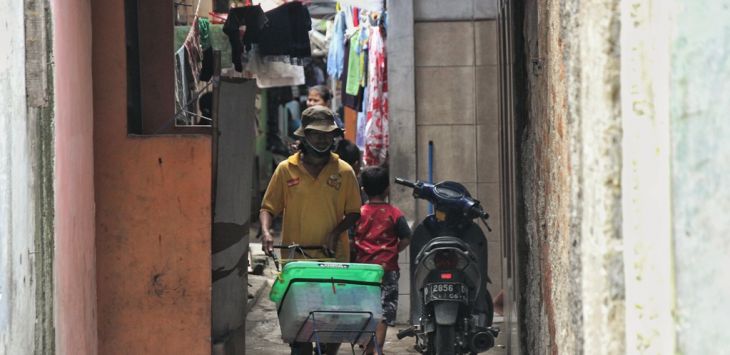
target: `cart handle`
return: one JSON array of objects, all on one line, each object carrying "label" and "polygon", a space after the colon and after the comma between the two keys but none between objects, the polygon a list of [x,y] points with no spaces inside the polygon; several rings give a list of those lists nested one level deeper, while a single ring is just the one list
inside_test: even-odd
[{"label": "cart handle", "polygon": [[284,249],[305,249],[309,250],[322,249],[327,249],[322,245],[305,245],[293,244],[287,245],[282,244],[278,245],[273,245],[273,248]]},{"label": "cart handle", "polygon": [[312,259],[312,257],[303,250],[321,250],[325,256],[330,257],[334,257],[334,251],[330,250],[323,245],[301,245],[294,243],[293,244],[287,245],[281,244],[277,245],[273,245],[273,248],[282,249],[286,249],[291,250],[293,249],[300,253],[308,259]]}]

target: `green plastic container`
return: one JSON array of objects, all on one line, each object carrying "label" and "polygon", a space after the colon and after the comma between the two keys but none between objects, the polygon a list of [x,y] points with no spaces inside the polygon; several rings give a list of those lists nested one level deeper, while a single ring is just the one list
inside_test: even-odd
[{"label": "green plastic container", "polygon": [[279,277],[275,280],[270,293],[270,299],[279,304],[286,293],[292,280],[309,280],[314,281],[333,280],[341,282],[345,282],[349,281],[361,283],[380,283],[384,272],[382,266],[373,264],[347,263],[302,261],[286,263]]},{"label": "green plastic container", "polygon": [[380,283],[384,272],[381,265],[304,261],[287,263],[280,278],[275,281],[269,298],[277,303],[279,321],[283,340],[287,343],[317,341],[324,343],[348,343],[366,345],[371,341],[376,327],[382,316]]}]

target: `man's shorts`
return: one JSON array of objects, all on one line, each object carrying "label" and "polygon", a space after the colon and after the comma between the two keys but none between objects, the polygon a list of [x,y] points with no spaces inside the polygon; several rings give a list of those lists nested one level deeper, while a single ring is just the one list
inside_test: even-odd
[{"label": "man's shorts", "polygon": [[381,299],[384,319],[389,326],[395,326],[396,315],[398,303],[398,282],[400,275],[399,271],[385,271],[382,282],[381,289]]}]

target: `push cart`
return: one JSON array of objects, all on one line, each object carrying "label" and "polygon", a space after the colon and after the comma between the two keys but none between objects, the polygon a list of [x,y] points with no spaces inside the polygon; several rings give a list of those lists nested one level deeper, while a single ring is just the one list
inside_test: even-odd
[{"label": "push cart", "polygon": [[[317,354],[321,354],[321,344],[330,343],[350,343],[353,355],[357,344],[366,348],[372,342],[376,353],[382,355],[382,350],[376,339],[375,330],[382,317],[381,292],[380,288],[383,271],[381,265],[350,263],[340,263],[327,260],[296,260],[283,258],[283,267],[272,287],[270,297],[276,304],[283,341],[287,343],[304,342],[315,342]],[[283,249],[291,249],[287,246],[274,246]],[[303,251],[308,247],[296,246]],[[320,245],[311,249],[322,249]]]}]

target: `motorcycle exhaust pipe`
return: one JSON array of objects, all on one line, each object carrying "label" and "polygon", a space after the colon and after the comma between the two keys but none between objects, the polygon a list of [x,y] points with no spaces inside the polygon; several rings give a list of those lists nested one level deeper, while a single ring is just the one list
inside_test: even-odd
[{"label": "motorcycle exhaust pipe", "polygon": [[477,353],[483,352],[494,347],[495,342],[494,337],[490,332],[486,331],[481,331],[473,334],[470,338],[469,342],[469,346],[472,352]]},{"label": "motorcycle exhaust pipe", "polygon": [[405,337],[411,337],[416,335],[416,327],[412,326],[411,327],[401,330],[397,333],[397,339],[400,340],[404,338]]}]

